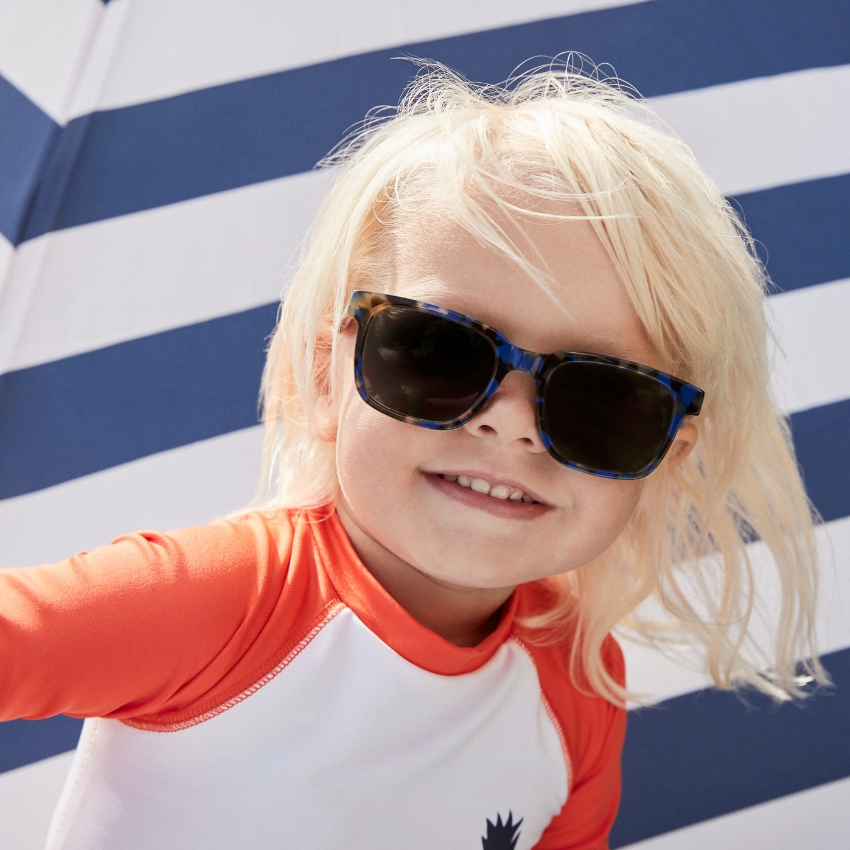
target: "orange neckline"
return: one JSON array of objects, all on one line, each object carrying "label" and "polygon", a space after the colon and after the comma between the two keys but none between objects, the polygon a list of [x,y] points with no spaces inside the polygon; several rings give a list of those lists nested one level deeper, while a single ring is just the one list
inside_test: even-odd
[{"label": "orange neckline", "polygon": [[390,596],[364,565],[357,554],[335,511],[329,512],[327,507],[312,511],[306,511],[302,520],[309,523],[323,567],[341,601],[354,612],[372,632],[406,660],[428,671],[443,675],[457,675],[474,671],[486,663],[511,634],[520,594],[514,591],[496,629],[475,647],[459,647],[422,625]]}]

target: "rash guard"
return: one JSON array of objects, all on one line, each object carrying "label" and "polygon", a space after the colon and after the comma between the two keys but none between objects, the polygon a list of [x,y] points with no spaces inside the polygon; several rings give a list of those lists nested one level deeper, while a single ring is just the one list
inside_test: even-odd
[{"label": "rash guard", "polygon": [[[275,848],[372,849],[597,850],[604,847],[618,807],[625,711],[575,688],[568,672],[568,644],[534,644],[516,619],[541,607],[544,589],[533,582],[516,589],[495,631],[474,648],[457,647],[419,624],[388,595],[362,564],[332,510],[249,513],[243,517],[167,534],[146,532],[122,537],[107,546],[43,567],[0,570],[0,720],[67,715],[88,718],[47,841],[51,850]],[[624,678],[622,654],[610,637],[603,647],[606,666],[620,682]]]}]

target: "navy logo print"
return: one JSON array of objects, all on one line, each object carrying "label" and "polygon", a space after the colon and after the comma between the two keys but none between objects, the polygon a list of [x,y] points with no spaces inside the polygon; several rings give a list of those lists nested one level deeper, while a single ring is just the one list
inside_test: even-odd
[{"label": "navy logo print", "polygon": [[514,850],[519,834],[518,830],[523,820],[522,818],[514,824],[512,818],[512,814],[510,811],[507,821],[502,822],[501,815],[497,815],[497,820],[495,824],[487,819],[487,837],[482,836],[482,850]]}]

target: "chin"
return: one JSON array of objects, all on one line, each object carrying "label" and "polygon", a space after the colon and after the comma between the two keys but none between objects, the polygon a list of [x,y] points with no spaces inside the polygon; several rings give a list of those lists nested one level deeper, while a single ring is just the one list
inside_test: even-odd
[{"label": "chin", "polygon": [[419,568],[422,572],[439,581],[449,583],[457,586],[480,590],[492,590],[514,586],[539,578],[532,569],[525,573],[515,569],[506,570],[495,562],[481,563],[479,559],[471,558],[469,559],[453,559],[452,563],[441,562],[432,568],[427,565]]}]

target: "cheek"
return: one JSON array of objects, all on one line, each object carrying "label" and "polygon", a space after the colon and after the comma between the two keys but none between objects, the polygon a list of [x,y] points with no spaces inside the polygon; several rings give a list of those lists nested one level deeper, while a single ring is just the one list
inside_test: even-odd
[{"label": "cheek", "polygon": [[352,375],[353,339],[341,338],[336,380],[339,387],[335,452],[338,482],[342,495],[360,526],[374,537],[382,526],[382,519],[392,514],[392,506],[399,503],[402,489],[402,479],[404,438],[408,431],[416,430],[392,419],[369,407],[359,396]]},{"label": "cheek", "polygon": [[646,485],[645,479],[626,481],[613,479],[592,478],[591,480],[596,486],[596,498],[605,505],[604,512],[609,515],[609,520],[614,527],[621,529],[626,525],[636,509]]},{"label": "cheek", "polygon": [[575,503],[579,508],[577,519],[579,527],[583,526],[586,549],[583,555],[583,560],[588,561],[599,555],[613,543],[628,523],[637,508],[646,485],[645,479],[627,481],[607,479],[584,476],[586,480],[573,489]]},{"label": "cheek", "polygon": [[339,411],[336,450],[337,473],[341,487],[346,494],[359,480],[363,471],[381,463],[383,454],[370,452],[375,438],[374,428],[368,415],[359,409],[366,406],[359,398],[346,392],[346,397],[342,400]]},{"label": "cheek", "polygon": [[412,427],[396,421],[370,408],[354,393],[347,393],[340,406],[336,450],[337,475],[343,494],[355,512],[380,510],[397,494],[404,468],[405,449],[409,450]]}]

